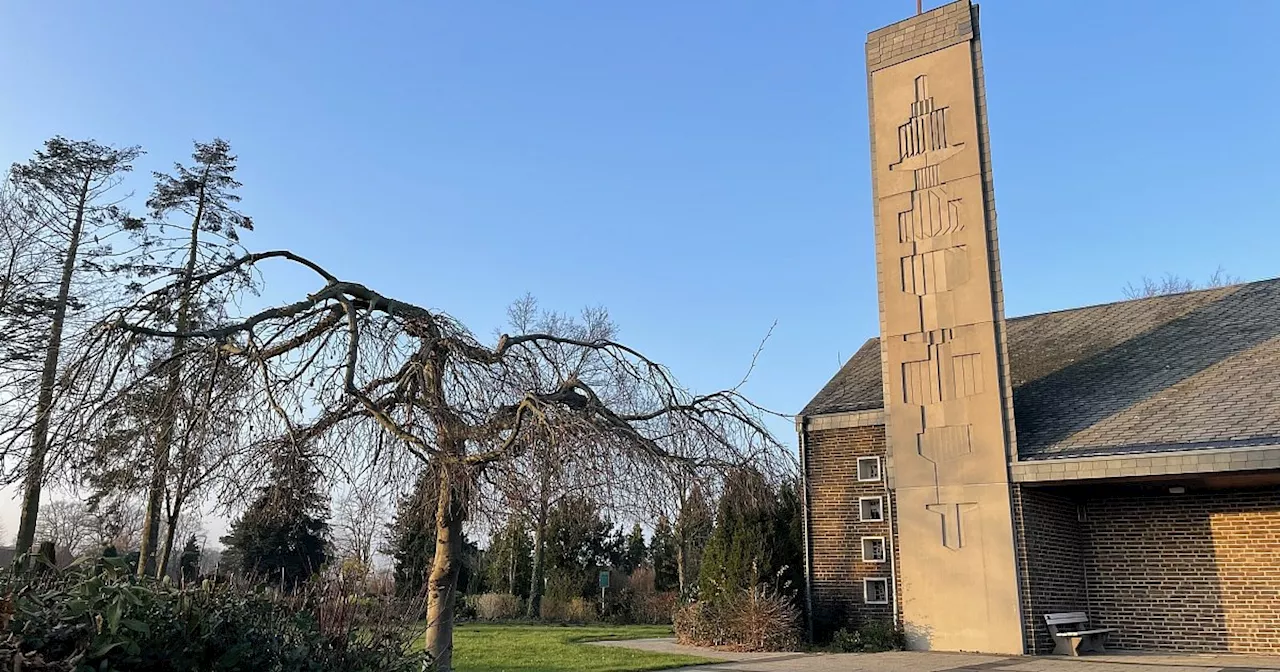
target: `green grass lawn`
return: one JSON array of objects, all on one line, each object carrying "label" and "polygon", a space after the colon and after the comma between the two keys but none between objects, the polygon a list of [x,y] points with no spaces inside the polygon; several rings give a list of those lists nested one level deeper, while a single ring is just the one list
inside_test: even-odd
[{"label": "green grass lawn", "polygon": [[671,635],[671,628],[663,626],[569,626],[509,624],[469,624],[457,627],[454,634],[454,665],[457,672],[623,672],[666,669],[711,661],[693,657],[651,653],[619,648],[591,646],[582,642],[591,641],[666,637]]}]

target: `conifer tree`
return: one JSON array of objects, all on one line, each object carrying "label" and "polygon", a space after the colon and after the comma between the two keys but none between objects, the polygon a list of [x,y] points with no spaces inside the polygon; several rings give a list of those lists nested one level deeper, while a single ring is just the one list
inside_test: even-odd
[{"label": "conifer tree", "polygon": [[649,547],[649,557],[654,570],[654,577],[655,589],[659,591],[667,591],[679,589],[678,562],[678,547],[673,528],[666,516],[660,516],[656,525]]},{"label": "conifer tree", "polygon": [[[9,173],[24,208],[21,216],[35,222],[28,230],[54,250],[60,271],[55,282],[49,282],[50,293],[23,297],[25,328],[34,330],[42,363],[29,407],[20,377],[8,376],[6,405],[23,408],[2,429],[11,437],[29,436],[30,444],[25,465],[23,505],[15,545],[15,560],[22,566],[32,550],[39,506],[51,444],[51,434],[62,352],[70,317],[89,303],[75,292],[85,275],[94,275],[106,268],[97,262],[112,252],[106,241],[120,229],[136,229],[139,221],[128,216],[109,196],[142,151],[137,147],[114,148],[91,141],[73,141],[59,136],[48,140],[29,162],[14,165]],[[61,408],[72,406],[64,401]]]},{"label": "conifer tree", "polygon": [[258,488],[257,495],[239,520],[233,522],[229,534],[221,539],[238,564],[238,570],[291,591],[319,571],[327,560],[327,502],[319,487],[319,472],[307,457],[290,450],[276,458],[267,484]]},{"label": "conifer tree", "polygon": [[432,565],[436,540],[436,530],[435,517],[439,478],[429,467],[420,473],[411,492],[398,502],[393,519],[388,525],[387,547],[383,551],[393,558],[393,573],[396,596],[404,598],[421,596]]}]

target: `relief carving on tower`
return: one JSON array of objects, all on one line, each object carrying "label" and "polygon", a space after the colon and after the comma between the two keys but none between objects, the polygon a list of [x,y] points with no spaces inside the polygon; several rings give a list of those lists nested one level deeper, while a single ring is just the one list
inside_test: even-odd
[{"label": "relief carving on tower", "polygon": [[969,253],[965,245],[951,239],[963,231],[962,199],[953,195],[941,177],[940,165],[965,149],[965,143],[952,141],[948,138],[947,119],[948,108],[937,106],[933,97],[929,95],[927,75],[919,75],[914,82],[915,99],[910,108],[910,118],[898,127],[898,160],[889,166],[889,171],[900,172],[911,171],[913,180],[909,209],[897,214],[898,243],[909,245],[911,253],[901,257],[901,287],[903,292],[921,297],[953,290],[969,280]]},{"label": "relief carving on tower", "polygon": [[901,363],[901,402],[913,408],[908,415],[920,414],[914,443],[918,456],[932,465],[934,486],[940,490],[925,507],[939,517],[941,545],[958,551],[966,546],[961,516],[977,507],[976,503],[945,503],[940,491],[949,468],[973,454],[973,436],[964,399],[986,392],[989,381],[984,380],[983,357],[965,327],[957,324],[953,311],[939,311],[939,298],[970,281],[970,248],[965,242],[964,200],[943,180],[942,164],[965,150],[967,145],[948,136],[948,107],[938,105],[929,92],[928,76],[921,74],[914,79],[914,96],[908,119],[897,128],[898,157],[888,170],[912,175],[909,209],[897,211],[897,242],[900,247],[900,286],[902,293],[916,297],[922,331],[900,337],[913,354]]}]

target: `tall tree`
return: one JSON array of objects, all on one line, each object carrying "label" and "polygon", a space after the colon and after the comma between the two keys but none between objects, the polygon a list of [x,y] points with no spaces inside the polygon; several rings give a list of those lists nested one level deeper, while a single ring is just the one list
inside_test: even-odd
[{"label": "tall tree", "polygon": [[195,535],[188,536],[180,557],[179,566],[179,575],[182,581],[189,584],[195,581],[199,576],[201,560],[201,550],[197,539]]},{"label": "tall tree", "polygon": [[392,557],[393,563],[393,573],[396,595],[403,598],[420,597],[426,584],[435,546],[435,516],[438,497],[438,475],[429,467],[420,471],[411,492],[398,501],[393,519],[387,526],[387,544],[383,551]]},{"label": "tall tree", "polygon": [[722,494],[717,508],[714,531],[707,543],[702,560],[699,581],[699,599],[713,600],[722,595],[739,591],[771,580],[782,568],[786,540],[777,540],[778,497],[776,488],[758,471],[748,468],[734,470],[726,475]]},{"label": "tall tree", "polygon": [[677,573],[679,590],[682,597],[689,597],[698,583],[701,572],[703,554],[714,530],[714,511],[706,495],[704,486],[696,483],[679,490],[680,503],[679,511],[674,530],[677,549]]},{"label": "tall tree", "polygon": [[654,579],[655,589],[659,591],[679,590],[679,582],[677,560],[677,543],[674,530],[668,518],[664,515],[659,518],[650,542],[649,551],[649,557],[654,570]]},{"label": "tall tree", "polygon": [[[152,316],[160,318],[155,326],[166,326],[181,334],[209,324],[200,324],[198,318],[219,316],[228,297],[224,291],[213,291],[215,283],[194,283],[196,275],[224,267],[239,254],[239,231],[252,228],[252,220],[233,207],[242,199],[235,192],[241,185],[234,177],[238,161],[227,142],[219,138],[207,143],[196,142],[190,167],[175,163],[174,174],[154,173],[156,184],[147,204],[153,219],[139,237],[147,256],[133,267],[143,277],[159,273],[175,278],[156,299],[160,300]],[[182,408],[198,410],[207,407],[199,403],[182,403],[184,359],[174,356],[165,367],[165,382],[158,399],[157,420],[146,500],[146,515],[140,549],[139,574],[163,573],[174,543],[171,533],[158,545],[170,474],[175,461],[188,472],[202,461],[198,457],[206,437],[197,433],[198,421],[182,417]],[[188,479],[169,497],[167,529],[174,530],[186,500],[200,479]],[[208,390],[206,404],[218,382],[221,359],[215,352],[211,360],[208,384],[197,389]],[[248,274],[242,272],[222,274],[220,285],[248,284]],[[183,352],[186,339],[180,336],[171,344],[174,355]],[[169,222],[175,216],[184,216],[180,223]],[[176,314],[166,309],[176,305]]]},{"label": "tall tree", "polygon": [[[342,280],[314,262],[286,250],[248,255],[219,271],[196,276],[200,284],[269,260],[287,259],[314,271],[324,285],[298,301],[260,311],[216,327],[183,331],[147,327],[145,308],[125,310],[112,332],[201,341],[248,359],[264,369],[259,395],[264,406],[285,392],[305,402],[284,409],[279,422],[284,444],[337,446],[353,427],[373,423],[396,438],[395,452],[374,450],[350,457],[387,463],[405,456],[439,465],[435,552],[428,582],[425,647],[441,672],[452,670],[453,613],[463,556],[463,525],[485,492],[480,486],[486,471],[511,465],[532,445],[553,445],[566,439],[596,456],[592,463],[616,489],[644,489],[659,462],[681,461],[693,464],[771,464],[785,458],[786,452],[764,429],[757,410],[734,389],[695,395],[680,386],[666,368],[614,340],[583,340],[538,333],[500,336],[493,346],[482,345],[461,323],[446,314],[383,295],[362,284]],[[537,357],[549,345],[600,352],[609,365],[600,371],[552,378],[534,387],[525,382],[522,358]],[[715,439],[691,444],[704,450],[682,454],[664,431],[668,416],[683,415],[689,428]]]},{"label": "tall tree", "polygon": [[648,549],[642,528],[639,523],[635,523],[630,531],[624,539],[619,565],[619,569],[629,574],[646,564],[648,560]]},{"label": "tall tree", "polygon": [[622,540],[614,532],[614,523],[604,516],[599,503],[586,496],[575,496],[561,499],[549,517],[547,528],[546,564],[549,583],[559,588],[560,593],[552,596],[559,599],[594,595],[597,573],[601,570],[616,567],[622,559]]},{"label": "tall tree", "polygon": [[319,571],[329,557],[326,548],[329,528],[326,521],[327,503],[319,487],[319,473],[309,457],[286,449],[277,457],[267,484],[259,488],[258,495],[240,518],[232,524],[228,535],[222,538],[222,542],[238,561],[240,571],[256,576],[287,590],[293,589]]},{"label": "tall tree", "polygon": [[[504,509],[513,508],[530,521],[532,536],[532,566],[526,610],[527,618],[539,618],[546,573],[545,553],[549,513],[563,498],[600,491],[608,486],[608,471],[593,463],[601,453],[576,443],[587,438],[562,435],[554,441],[535,441],[525,448],[522,455],[505,465],[496,465],[488,470],[487,478],[497,489]],[[540,389],[569,378],[591,379],[606,375],[610,362],[603,351],[581,348],[566,342],[549,342],[537,350],[512,354],[511,361],[515,395],[526,389]],[[541,333],[578,342],[600,342],[616,339],[618,330],[604,308],[586,308],[577,316],[542,309],[533,295],[526,295],[508,307],[508,327],[517,333]],[[625,394],[625,387],[619,386],[614,392]]]},{"label": "tall tree", "polygon": [[138,147],[114,148],[91,141],[73,141],[59,136],[48,140],[29,162],[13,165],[10,178],[21,192],[29,216],[37,220],[41,237],[52,245],[60,259],[60,273],[54,294],[36,302],[48,315],[47,331],[40,340],[44,355],[32,417],[33,422],[28,431],[9,429],[11,435],[28,434],[31,440],[25,467],[22,511],[15,545],[17,561],[21,566],[32,549],[50,445],[50,433],[60,361],[69,311],[77,302],[72,292],[77,274],[96,269],[93,258],[110,252],[99,244],[121,228],[136,228],[137,221],[114,203],[108,202],[108,195],[119,183],[141,151]]},{"label": "tall tree", "polygon": [[520,515],[511,515],[503,525],[494,529],[491,535],[486,561],[488,583],[493,590],[525,598],[531,594],[531,543],[528,519]]}]

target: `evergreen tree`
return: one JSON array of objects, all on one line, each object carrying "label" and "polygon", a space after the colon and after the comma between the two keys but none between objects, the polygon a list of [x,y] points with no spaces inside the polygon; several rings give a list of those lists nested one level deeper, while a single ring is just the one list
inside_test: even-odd
[{"label": "evergreen tree", "polygon": [[682,597],[690,598],[698,585],[702,564],[703,553],[714,529],[714,511],[702,488],[695,485],[689,491],[682,503],[674,529],[677,543],[677,572],[679,588]]},{"label": "evergreen tree", "polygon": [[[58,267],[57,281],[34,282],[24,277],[24,297],[7,301],[0,328],[9,343],[24,343],[24,356],[16,361],[29,361],[33,367],[23,375],[6,370],[6,392],[10,406],[18,408],[10,427],[8,417],[4,418],[7,431],[30,434],[30,446],[25,465],[23,504],[16,540],[15,560],[22,567],[33,549],[38,512],[57,411],[72,406],[66,398],[55,404],[56,393],[63,388],[74,389],[60,374],[63,345],[76,335],[72,323],[75,314],[88,306],[84,296],[77,296],[85,277],[106,270],[99,262],[112,251],[102,242],[120,230],[136,229],[140,220],[129,217],[109,194],[142,151],[138,147],[115,148],[88,141],[72,141],[59,136],[49,139],[30,161],[12,166],[10,176],[22,202],[22,216],[33,220],[29,233],[54,252],[50,269]],[[22,380],[39,380],[34,390]]]},{"label": "evergreen tree", "polygon": [[775,532],[774,521],[776,498],[774,490],[759,472],[744,469],[734,471],[726,476],[723,493],[718,506],[714,530],[703,554],[699,582],[699,599],[713,600],[722,595],[757,585],[776,570],[771,539]]},{"label": "evergreen tree", "polygon": [[269,484],[258,488],[258,494],[240,519],[232,524],[229,534],[221,540],[235,558],[240,571],[254,575],[288,590],[293,589],[319,571],[328,558],[326,538],[328,533],[327,503],[319,488],[319,472],[307,457],[292,452],[278,458],[273,466]]},{"label": "evergreen tree", "polygon": [[[142,256],[130,266],[142,278],[157,275],[176,275],[175,294],[156,296],[154,317],[158,325],[170,326],[178,333],[185,333],[222,312],[223,305],[231,298],[225,290],[251,284],[248,268],[224,275],[215,285],[195,283],[198,274],[225,267],[239,255],[239,231],[253,229],[251,219],[234,208],[241,198],[235,193],[241,185],[234,177],[238,165],[227,141],[217,138],[208,143],[195,142],[191,167],[175,163],[174,174],[154,173],[156,184],[147,202],[153,220],[137,233]],[[160,540],[162,517],[170,530],[174,530],[186,499],[204,483],[189,473],[199,462],[200,436],[193,444],[189,418],[201,415],[182,409],[198,408],[200,404],[182,401],[184,389],[214,389],[213,381],[202,387],[183,380],[183,360],[168,363],[165,382],[154,410],[157,428],[153,442],[140,553],[143,561],[138,574],[163,573],[174,545],[172,533]],[[178,337],[172,343],[173,354],[184,350],[184,338]],[[214,358],[207,369],[217,373],[220,360]],[[185,470],[180,479],[172,483],[171,472]],[[220,430],[206,426],[205,432],[215,434]],[[168,221],[176,215],[180,223]]]},{"label": "evergreen tree", "polygon": [[521,516],[512,516],[504,526],[494,531],[486,555],[487,577],[489,588],[494,591],[525,597],[529,596],[532,565],[532,542],[529,532],[529,521]]},{"label": "evergreen tree", "polygon": [[395,594],[400,597],[416,597],[422,595],[434,558],[436,539],[436,523],[435,518],[438,496],[439,478],[434,470],[429,468],[422,471],[416,481],[413,491],[399,501],[392,522],[388,524],[388,542],[384,552],[392,557],[394,564]]},{"label": "evergreen tree", "polygon": [[179,559],[180,575],[183,581],[189,583],[195,581],[199,575],[201,552],[195,534],[188,537]]},{"label": "evergreen tree", "polygon": [[646,564],[648,560],[648,550],[642,528],[639,523],[635,523],[623,542],[619,568],[629,574]]},{"label": "evergreen tree", "polygon": [[798,478],[788,478],[783,480],[778,492],[774,518],[774,527],[772,556],[773,568],[778,587],[799,595],[804,594],[804,515],[800,492],[800,484]]},{"label": "evergreen tree", "polygon": [[603,516],[600,506],[589,497],[573,496],[562,498],[548,515],[546,557],[548,584],[556,589],[547,591],[549,596],[556,599],[594,596],[597,590],[597,575],[600,570],[618,566],[621,554],[620,537],[615,532],[613,523]]},{"label": "evergreen tree", "polygon": [[679,589],[678,562],[678,548],[674,530],[666,516],[660,516],[656,526],[649,547],[649,557],[654,570],[654,579],[655,589],[659,591],[667,591]]}]

